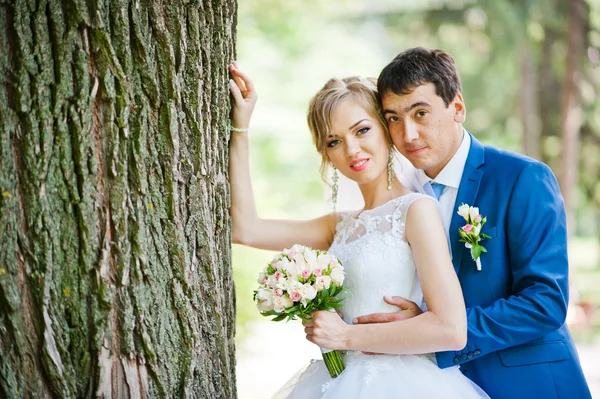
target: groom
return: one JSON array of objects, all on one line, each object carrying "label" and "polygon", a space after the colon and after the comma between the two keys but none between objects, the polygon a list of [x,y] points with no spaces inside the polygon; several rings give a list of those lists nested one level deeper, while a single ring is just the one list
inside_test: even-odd
[{"label": "groom", "polygon": [[[467,309],[468,331],[467,345],[462,351],[436,353],[437,363],[442,368],[459,365],[462,372],[486,391],[492,399],[589,399],[591,395],[580,366],[575,346],[565,323],[568,293],[568,270],[566,225],[564,205],[555,177],[546,165],[526,157],[484,145],[463,129],[466,112],[458,75],[452,57],[442,51],[413,48],[400,53],[379,75],[378,86],[384,116],[395,146],[418,170],[415,177],[423,190],[439,200],[442,219],[448,234],[454,266],[461,284]],[[482,232],[492,237],[481,242],[488,252],[481,254],[481,270],[477,270],[476,264],[460,239],[458,231],[466,222],[456,211],[462,203],[477,207],[487,221]],[[387,322],[405,319],[422,313],[417,304],[396,297],[386,300],[401,307],[398,313],[368,315],[358,318],[356,323]]]}]

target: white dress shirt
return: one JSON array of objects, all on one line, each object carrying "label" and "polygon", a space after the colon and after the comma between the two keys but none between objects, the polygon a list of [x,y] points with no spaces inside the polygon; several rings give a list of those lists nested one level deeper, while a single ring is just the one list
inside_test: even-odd
[{"label": "white dress shirt", "polygon": [[471,140],[470,136],[467,132],[463,130],[463,139],[458,149],[452,158],[437,176],[433,179],[428,176],[423,170],[419,169],[416,172],[416,178],[421,188],[428,182],[441,184],[445,185],[444,189],[439,199],[440,206],[439,207],[443,224],[448,236],[451,220],[453,215],[457,210],[457,206],[455,203],[457,198],[458,190],[470,148]]}]

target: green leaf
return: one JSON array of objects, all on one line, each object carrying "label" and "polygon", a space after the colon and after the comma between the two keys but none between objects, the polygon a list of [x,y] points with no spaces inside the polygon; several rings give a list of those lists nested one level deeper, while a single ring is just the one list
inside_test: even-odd
[{"label": "green leaf", "polygon": [[333,303],[333,302],[329,304],[331,307],[332,308],[339,308],[343,306],[343,304],[338,302],[339,303]]},{"label": "green leaf", "polygon": [[485,247],[481,246],[479,246],[481,250],[481,252],[486,252],[487,254],[487,251]]},{"label": "green leaf", "polygon": [[471,249],[471,253],[472,259],[478,259],[481,254],[481,246],[477,245],[473,245]]},{"label": "green leaf", "polygon": [[274,321],[278,322],[283,320],[288,316],[285,314],[280,314],[280,315],[272,319],[272,321]]}]

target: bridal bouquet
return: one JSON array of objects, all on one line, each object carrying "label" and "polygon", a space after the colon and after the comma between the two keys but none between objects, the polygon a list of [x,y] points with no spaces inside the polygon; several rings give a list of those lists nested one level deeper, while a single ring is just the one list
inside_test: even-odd
[{"label": "bridal bouquet", "polygon": [[[309,319],[313,311],[320,310],[330,310],[341,307],[341,298],[336,296],[341,292],[344,279],[344,273],[342,264],[336,257],[324,251],[315,250],[301,245],[295,245],[275,256],[271,262],[260,272],[257,280],[259,287],[254,293],[253,299],[257,302],[258,309],[264,317],[274,316],[273,321],[289,320],[299,318],[305,321]],[[336,377],[345,369],[338,350],[329,351],[322,349],[324,361],[332,377]]]}]

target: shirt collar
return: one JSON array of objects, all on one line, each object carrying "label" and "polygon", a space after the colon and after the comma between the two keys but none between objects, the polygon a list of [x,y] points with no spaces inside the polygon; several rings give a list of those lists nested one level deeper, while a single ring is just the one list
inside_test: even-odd
[{"label": "shirt collar", "polygon": [[463,129],[463,139],[458,149],[454,155],[444,168],[440,172],[435,179],[431,179],[422,169],[417,170],[417,178],[420,184],[424,185],[429,181],[458,189],[469,153],[471,141],[470,135]]}]

